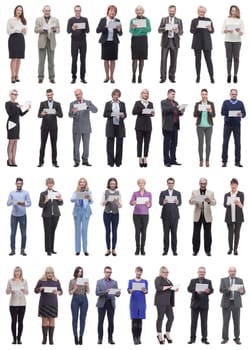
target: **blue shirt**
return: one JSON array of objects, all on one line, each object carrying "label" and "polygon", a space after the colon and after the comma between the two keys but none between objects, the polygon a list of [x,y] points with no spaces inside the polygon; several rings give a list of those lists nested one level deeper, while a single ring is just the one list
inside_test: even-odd
[{"label": "blue shirt", "polygon": [[[31,205],[31,200],[28,192],[23,190],[17,190],[10,192],[7,203],[8,206],[13,206],[11,215],[18,217],[26,215],[26,207],[30,207]],[[24,206],[18,205],[17,202],[24,202]]]}]

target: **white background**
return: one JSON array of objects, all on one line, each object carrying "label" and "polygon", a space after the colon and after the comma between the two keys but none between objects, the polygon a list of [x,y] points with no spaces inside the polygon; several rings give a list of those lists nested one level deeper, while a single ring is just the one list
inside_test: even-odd
[{"label": "white background", "polygon": [[[0,60],[1,92],[0,146],[1,172],[0,197],[2,277],[0,283],[1,343],[7,349],[11,347],[11,332],[8,306],[9,296],[5,296],[5,288],[15,266],[20,265],[28,282],[30,293],[27,297],[27,309],[24,321],[23,343],[26,348],[40,347],[41,341],[41,321],[37,316],[39,296],[34,294],[35,285],[47,266],[52,265],[65,293],[59,299],[59,316],[56,321],[55,348],[74,346],[71,326],[70,297],[68,293],[68,284],[77,265],[83,266],[86,276],[90,281],[89,310],[87,315],[84,344],[95,347],[97,339],[97,317],[95,289],[96,280],[103,277],[103,266],[112,265],[114,278],[123,292],[117,303],[114,338],[117,348],[132,348],[131,324],[129,313],[129,296],[126,291],[128,280],[134,277],[134,268],[140,264],[144,269],[143,277],[149,281],[149,293],[147,297],[147,318],[143,323],[142,346],[157,346],[155,326],[156,312],[153,302],[154,294],[154,279],[158,274],[160,266],[167,265],[172,282],[181,284],[180,290],[176,295],[175,319],[172,327],[173,348],[185,347],[190,335],[190,295],[187,290],[190,279],[196,277],[198,266],[206,266],[208,278],[212,279],[215,292],[210,298],[210,307],[208,324],[210,348],[220,348],[222,321],[219,287],[220,278],[226,276],[229,265],[237,266],[237,275],[243,278],[247,292],[243,299],[244,306],[241,319],[241,339],[246,349],[249,336],[248,318],[250,301],[249,258],[250,203],[249,170],[249,92],[246,87],[250,78],[250,53],[248,49],[251,29],[248,20],[248,4],[243,1],[238,1],[245,27],[241,55],[238,85],[226,84],[226,65],[224,39],[221,29],[232,2],[207,1],[207,16],[213,20],[215,31],[212,35],[213,45],[212,57],[214,65],[216,83],[212,86],[202,57],[201,84],[195,84],[194,52],[191,48],[192,35],[189,31],[191,20],[197,16],[198,1],[176,1],[177,16],[183,20],[184,33],[179,51],[176,84],[159,84],[160,48],[161,35],[157,32],[161,18],[168,15],[169,3],[159,0],[152,2],[142,1],[146,16],[151,20],[152,32],[148,35],[149,45],[149,59],[145,63],[142,85],[131,83],[131,60],[129,24],[138,1],[113,1],[118,8],[117,18],[121,20],[124,35],[120,39],[119,54],[114,77],[117,84],[103,83],[105,77],[96,28],[101,17],[105,16],[109,2],[95,0],[82,4],[82,15],[88,18],[91,32],[87,35],[87,85],[70,85],[71,77],[70,35],[66,33],[67,20],[74,15],[73,8],[77,3],[71,1],[51,1],[51,15],[60,19],[61,33],[57,35],[57,46],[55,54],[56,84],[52,86],[48,81],[46,62],[44,84],[37,85],[37,67],[38,63],[37,36],[34,32],[35,19],[42,15],[43,1],[30,2],[26,0],[22,2],[27,20],[26,57],[21,63],[20,77],[21,83],[13,85],[10,80],[6,25],[17,3],[11,0],[4,7],[0,27],[0,37],[2,52]],[[214,219],[212,226],[212,258],[204,255],[202,239],[201,251],[197,257],[192,257],[193,207],[188,204],[192,189],[197,188],[200,176],[208,178],[208,189],[214,191],[217,204],[212,210]],[[94,166],[73,168],[72,121],[68,116],[69,103],[74,99],[74,89],[78,87],[83,88],[84,97],[91,100],[99,109],[98,113],[91,115],[92,127],[89,162]],[[227,168],[221,169],[221,158],[223,118],[220,114],[222,102],[229,97],[229,90],[233,87],[238,87],[239,97],[245,104],[248,117],[242,121],[242,157],[243,169],[234,167],[234,150],[232,137],[229,148],[229,163]],[[105,102],[111,99],[111,91],[118,87],[122,93],[121,98],[126,104],[127,111],[126,128],[127,136],[124,142],[123,165],[119,168],[107,167],[106,156],[105,120],[102,116]],[[176,101],[189,104],[182,120],[176,159],[182,163],[181,167],[164,168],[163,162],[160,101],[166,98],[169,87],[176,88]],[[55,100],[61,103],[64,115],[63,120],[59,119],[58,157],[59,169],[51,168],[49,139],[47,144],[45,164],[44,168],[37,168],[40,143],[40,123],[37,114],[40,102],[45,99],[45,89],[53,87]],[[175,189],[181,191],[183,203],[180,209],[180,220],[178,230],[178,256],[161,257],[163,236],[158,199],[160,191],[166,189],[166,180],[170,175],[176,179]],[[32,205],[27,211],[28,221],[26,258],[19,255],[20,232],[17,233],[17,255],[9,258],[10,216],[11,209],[6,206],[8,193],[15,188],[15,179],[19,176],[24,177],[24,187],[31,195]],[[75,255],[71,196],[81,176],[86,177],[94,197],[93,212],[89,226],[88,247],[89,257]],[[156,111],[154,118],[148,168],[139,168],[136,156],[135,117],[131,113],[134,104],[143,88],[148,88]],[[44,252],[44,235],[41,214],[38,202],[40,192],[44,190],[46,177],[54,177],[56,190],[60,191],[64,200],[55,240],[56,256],[47,257]],[[100,202],[108,177],[115,176],[118,180],[123,203],[118,231],[117,257],[105,257],[105,233],[102,217],[103,209]],[[212,149],[209,168],[199,168],[196,128],[193,113],[194,103],[200,99],[200,91],[203,87],[209,90],[209,99],[215,103],[216,115],[212,139]],[[245,192],[246,197],[244,210],[245,222],[242,227],[238,257],[228,256],[227,233],[224,217],[223,196],[230,188],[229,184],[232,177],[238,177],[239,189]],[[146,257],[135,257],[134,229],[129,201],[133,191],[137,190],[136,180],[143,176],[147,181],[146,189],[154,194],[147,233]],[[9,98],[8,93],[13,86],[19,91],[18,101],[21,105],[26,100],[32,100],[32,110],[21,119],[21,134],[18,143],[17,160],[18,168],[6,167],[6,123],[7,117],[4,105]],[[196,349],[200,343],[200,328],[198,324],[197,340]],[[230,348],[236,345],[231,341],[226,345]],[[230,340],[234,337],[230,323]],[[103,340],[106,344],[106,323]]]}]

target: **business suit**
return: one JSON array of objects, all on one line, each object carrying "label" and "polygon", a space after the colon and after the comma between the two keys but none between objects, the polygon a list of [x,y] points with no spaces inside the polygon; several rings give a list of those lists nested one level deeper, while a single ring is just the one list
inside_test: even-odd
[{"label": "business suit", "polygon": [[[55,231],[57,227],[58,221],[61,214],[60,213],[59,206],[64,204],[62,200],[53,199],[53,200],[49,199],[49,201],[45,203],[45,199],[48,194],[48,190],[47,190],[40,193],[39,203],[39,207],[43,208],[42,213],[44,227],[45,239],[45,251],[51,255],[51,253],[54,253],[54,245]],[[58,191],[52,190],[53,192],[57,192]]]},{"label": "business suit", "polygon": [[114,325],[113,321],[114,319],[115,305],[115,296],[120,296],[118,295],[108,294],[107,290],[112,288],[116,288],[117,290],[118,286],[117,281],[110,279],[106,280],[105,278],[98,280],[96,284],[96,294],[98,298],[96,305],[98,309],[98,337],[101,342],[102,342],[103,336],[103,324],[105,316],[106,312],[107,313],[108,323],[108,340],[111,341],[112,339],[114,329]]},{"label": "business suit", "polygon": [[[39,57],[38,74],[38,78],[42,80],[44,79],[44,67],[46,55],[47,53],[48,65],[49,79],[53,81],[55,77],[54,62],[54,55],[56,44],[56,33],[60,33],[60,27],[58,18],[52,17],[46,18],[43,16],[36,19],[35,26],[35,33],[39,33],[38,41]],[[43,29],[47,26],[49,26],[48,30]],[[53,30],[50,29],[53,28]]]},{"label": "business suit", "polygon": [[180,129],[179,116],[184,114],[177,108],[178,104],[175,100],[166,99],[161,101],[162,121],[162,132],[164,137],[163,146],[163,150],[164,164],[169,166],[176,163],[176,150],[178,142],[178,130]]},{"label": "business suit", "polygon": [[220,287],[220,291],[223,295],[222,294],[221,305],[222,309],[223,321],[222,338],[227,341],[229,338],[229,324],[231,313],[233,318],[234,330],[234,334],[235,340],[239,340],[240,336],[240,309],[242,306],[242,300],[241,296],[245,293],[245,289],[243,284],[243,280],[241,278],[235,277],[234,278],[233,284],[238,284],[243,285],[243,289],[241,291],[237,291],[231,292],[230,287],[231,282],[231,277],[221,278]]},{"label": "business suit", "polygon": [[[242,208],[244,204],[244,193],[239,191],[237,191],[236,195],[240,200],[241,206],[235,204],[234,203],[232,208],[232,204],[228,205],[228,197],[231,197],[231,192],[226,193],[224,196],[224,207],[226,208],[225,219],[228,229],[228,233],[229,251],[231,251],[232,253],[233,247],[235,252],[237,251],[239,242],[241,225],[244,220],[243,210]],[[232,210],[234,210],[234,215],[235,217],[233,219]],[[234,240],[234,244],[233,246],[233,242]]]},{"label": "business suit", "polygon": [[[190,340],[195,343],[198,318],[200,314],[201,326],[201,331],[202,341],[206,342],[207,338],[207,324],[209,304],[209,295],[213,293],[212,281],[205,278],[196,278],[191,280],[189,285],[187,289],[192,294],[191,301],[191,327]],[[196,283],[204,284],[208,284],[208,292],[199,292],[201,293],[196,292]]]},{"label": "business suit", "polygon": [[[211,57],[212,45],[211,34],[214,33],[214,29],[213,24],[210,18],[204,17],[197,17],[192,20],[190,27],[190,31],[193,35],[192,45],[192,49],[194,49],[195,55],[195,60],[197,79],[200,79],[201,65],[201,51],[203,51],[204,56],[206,63],[211,82],[213,82],[214,76],[213,65]],[[211,32],[206,28],[197,28],[199,21],[211,21]]]},{"label": "business suit", "polygon": [[[106,17],[102,17],[104,18],[101,18],[95,33],[101,33],[101,35],[99,39],[99,43],[101,43],[102,47],[101,58],[104,60],[117,60],[118,56],[118,45],[120,41],[119,40],[118,36],[122,36],[122,28],[119,32],[117,29],[113,29],[112,38],[113,39],[108,41],[108,37],[109,33],[107,25],[107,20],[112,21],[112,20]],[[121,26],[120,20],[114,17],[113,21],[118,23],[118,26]]]},{"label": "business suit", "polygon": [[200,246],[200,234],[202,223],[204,230],[204,248],[205,252],[209,255],[211,251],[211,242],[212,244],[211,229],[212,217],[211,206],[216,205],[216,201],[214,197],[214,193],[212,191],[206,190],[204,196],[209,200],[209,204],[205,199],[203,202],[198,201],[197,199],[201,194],[200,188],[199,190],[194,190],[189,201],[190,205],[194,205],[194,218],[193,216],[194,225],[192,242],[193,244],[193,251],[195,255],[199,252]]},{"label": "business suit", "polygon": [[173,253],[177,253],[177,230],[179,218],[180,216],[178,207],[182,204],[181,193],[175,190],[172,191],[172,196],[176,196],[178,202],[176,203],[168,203],[164,204],[164,200],[170,196],[170,193],[168,189],[166,190],[161,192],[159,196],[159,203],[162,207],[161,213],[161,217],[163,226],[164,234],[164,253],[168,253],[169,247],[169,232],[171,232],[171,246]]},{"label": "business suit", "polygon": [[[89,151],[90,135],[92,131],[90,117],[90,112],[97,113],[98,109],[90,100],[83,100],[81,101],[76,100],[70,103],[69,111],[68,115],[73,119],[72,131],[73,137],[73,156],[75,163],[80,164],[80,154],[79,150],[81,139],[82,139],[83,144],[82,163],[87,163],[89,156]],[[86,109],[73,112],[74,105],[77,105],[78,103],[82,103],[86,104]]]},{"label": "business suit", "polygon": [[[107,117],[105,134],[107,138],[107,144],[106,148],[107,152],[107,159],[108,165],[113,166],[115,165],[119,167],[122,163],[123,143],[123,139],[126,135],[125,129],[124,120],[127,116],[126,111],[126,107],[124,102],[119,101],[119,113],[123,113],[123,117],[119,117],[119,120],[112,116],[113,110],[113,101],[108,101],[105,105],[103,116],[105,119]],[[116,137],[116,150],[114,153],[114,143]]]},{"label": "business suit", "polygon": [[[53,164],[57,164],[57,140],[58,134],[57,117],[62,118],[63,114],[60,103],[55,101],[48,101],[48,100],[40,103],[40,105],[38,113],[38,118],[42,118],[41,131],[41,140],[39,160],[39,164],[43,164],[44,162],[45,149],[47,141],[48,135],[50,135],[51,146],[51,150],[52,154],[51,156]],[[50,114],[44,115],[40,114],[42,113],[44,109],[48,109],[51,102],[52,104],[52,108],[55,109],[56,113],[54,114]]]},{"label": "business suit", "polygon": [[[169,17],[163,17],[159,26],[158,31],[160,33],[162,33],[161,40],[161,53],[160,76],[161,80],[165,81],[167,73],[167,61],[169,50],[170,52],[170,63],[169,70],[168,74],[171,81],[175,81],[175,75],[176,71],[177,61],[178,50],[180,46],[180,37],[183,33],[183,27],[182,20],[176,17],[172,17],[168,16]],[[170,23],[178,25],[178,32],[167,30],[165,28],[166,24]]]}]

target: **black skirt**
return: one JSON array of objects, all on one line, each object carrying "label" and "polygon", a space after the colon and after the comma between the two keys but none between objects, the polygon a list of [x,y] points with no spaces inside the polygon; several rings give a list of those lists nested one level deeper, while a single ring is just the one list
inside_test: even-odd
[{"label": "black skirt", "polygon": [[58,315],[58,308],[56,306],[48,305],[41,305],[39,306],[38,315],[39,317],[54,318],[56,318]]},{"label": "black skirt", "polygon": [[118,44],[113,41],[106,41],[106,42],[102,44],[101,57],[101,59],[106,60],[117,60],[118,58]]},{"label": "black skirt", "polygon": [[132,36],[131,41],[131,48],[132,60],[136,60],[140,59],[144,60],[148,58],[148,43],[147,36],[145,35],[143,36]]},{"label": "black skirt", "polygon": [[22,59],[25,57],[25,44],[24,35],[21,33],[14,33],[10,35],[8,41],[9,54],[9,58],[11,59],[15,58]]},{"label": "black skirt", "polygon": [[[20,131],[19,121],[16,121],[14,122],[9,119],[8,119],[6,127],[7,131],[7,139],[12,139],[16,140],[19,139]],[[15,126],[13,125],[16,124]]]}]

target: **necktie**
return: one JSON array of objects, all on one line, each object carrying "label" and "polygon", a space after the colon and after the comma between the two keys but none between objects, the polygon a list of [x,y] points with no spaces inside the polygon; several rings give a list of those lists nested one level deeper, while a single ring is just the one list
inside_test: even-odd
[{"label": "necktie", "polygon": [[235,278],[231,277],[230,282],[231,294],[231,298],[229,299],[234,300],[234,290],[232,290],[232,288],[234,283],[234,279]]}]

